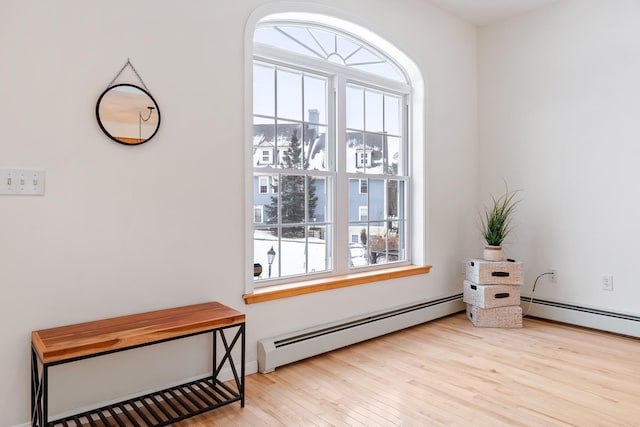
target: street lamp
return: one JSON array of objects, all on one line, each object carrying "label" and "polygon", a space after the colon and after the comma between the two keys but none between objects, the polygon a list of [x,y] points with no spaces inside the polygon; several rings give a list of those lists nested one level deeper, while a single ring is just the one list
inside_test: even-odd
[{"label": "street lamp", "polygon": [[142,117],[142,112],[139,112],[139,142],[142,142],[141,132],[141,128],[142,122],[146,122],[150,119],[152,114],[155,107],[149,106],[147,106],[148,112],[149,113],[146,119]]},{"label": "street lamp", "polygon": [[275,257],[276,253],[273,247],[273,245],[268,252],[267,250],[268,264],[268,276],[270,279],[271,275],[271,267]]}]

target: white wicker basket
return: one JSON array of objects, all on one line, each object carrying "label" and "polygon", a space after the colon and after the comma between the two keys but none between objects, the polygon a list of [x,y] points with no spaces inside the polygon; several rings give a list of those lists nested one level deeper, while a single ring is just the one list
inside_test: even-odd
[{"label": "white wicker basket", "polygon": [[467,316],[474,326],[481,327],[512,328],[522,328],[522,310],[520,306],[510,306],[484,309],[467,303],[466,312]]},{"label": "white wicker basket", "polygon": [[471,259],[466,261],[466,279],[477,284],[512,285],[523,285],[523,263],[519,262],[494,262],[477,259]]},{"label": "white wicker basket", "polygon": [[482,308],[490,308],[506,306],[520,305],[520,286],[506,285],[481,285],[465,280],[463,287],[463,302]]}]

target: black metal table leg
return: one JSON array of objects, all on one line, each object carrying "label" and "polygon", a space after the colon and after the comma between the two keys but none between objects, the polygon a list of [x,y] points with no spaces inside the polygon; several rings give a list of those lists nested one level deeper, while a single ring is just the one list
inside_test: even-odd
[{"label": "black metal table leg", "polygon": [[[217,379],[219,375],[227,362],[233,375],[237,391],[237,397],[242,407],[244,407],[244,402],[245,398],[244,394],[245,374],[245,323],[239,325],[237,330],[230,343],[224,333],[225,329],[219,329],[220,338],[224,348],[224,353],[218,363],[217,358],[217,342],[214,331],[213,356],[213,379],[214,383],[218,383],[223,387],[228,388]],[[233,360],[232,351],[240,343],[241,360],[240,375]]]},{"label": "black metal table leg", "polygon": [[32,347],[31,352],[31,421],[32,427],[36,427],[39,423],[39,417],[41,412],[41,408],[39,406],[40,400],[37,396],[38,391],[40,386],[38,371],[38,362],[36,353]]},{"label": "black metal table leg", "polygon": [[244,323],[240,325],[240,329],[242,334],[241,341],[241,383],[240,387],[241,403],[241,407],[244,408],[245,402],[245,325]]},{"label": "black metal table leg", "polygon": [[31,354],[31,421],[32,427],[46,427],[48,415],[48,385],[47,383],[48,369],[47,365],[41,363],[34,349],[32,347]]}]

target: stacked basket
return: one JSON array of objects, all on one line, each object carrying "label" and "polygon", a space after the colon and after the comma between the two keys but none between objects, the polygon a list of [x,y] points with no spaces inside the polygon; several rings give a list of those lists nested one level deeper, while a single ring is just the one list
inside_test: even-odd
[{"label": "stacked basket", "polygon": [[523,282],[522,263],[518,262],[495,262],[476,259],[466,261],[466,278],[464,285],[463,301],[467,303],[466,308],[467,316],[474,326],[485,327],[522,328],[522,310],[520,306],[520,286]]}]

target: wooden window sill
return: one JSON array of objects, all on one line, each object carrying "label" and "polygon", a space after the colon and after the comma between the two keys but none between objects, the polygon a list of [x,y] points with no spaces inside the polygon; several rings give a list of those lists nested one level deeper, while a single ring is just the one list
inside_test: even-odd
[{"label": "wooden window sill", "polygon": [[253,293],[243,295],[246,304],[251,304],[258,303],[301,295],[352,286],[404,277],[429,273],[432,266],[421,266],[409,265],[381,270],[380,270],[336,276],[314,280],[289,284],[271,286],[255,289]]}]

